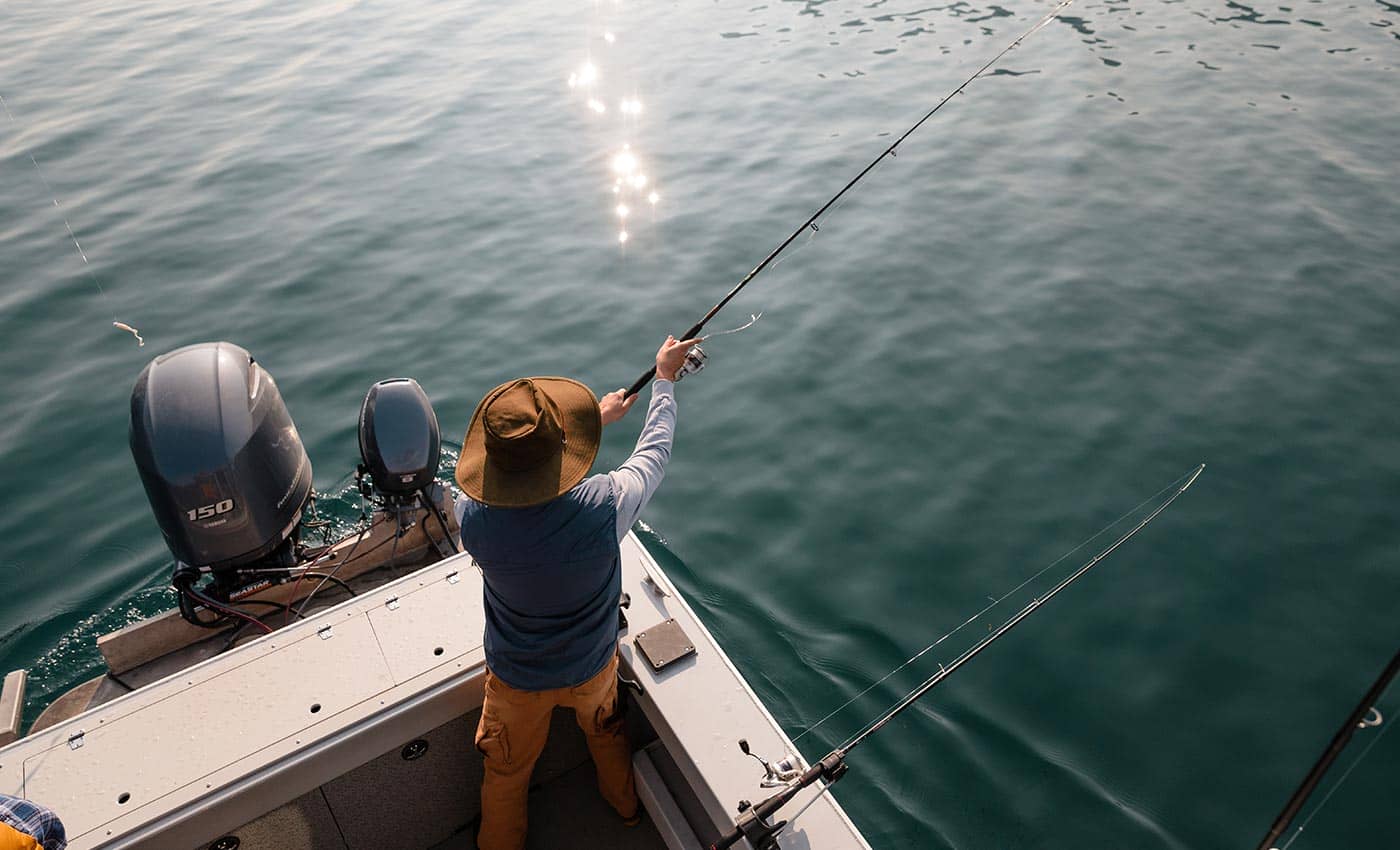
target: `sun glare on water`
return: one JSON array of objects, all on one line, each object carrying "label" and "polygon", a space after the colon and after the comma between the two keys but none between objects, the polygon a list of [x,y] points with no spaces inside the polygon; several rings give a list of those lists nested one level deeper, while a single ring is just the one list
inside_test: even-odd
[{"label": "sun glare on water", "polygon": [[[612,138],[606,159],[609,173],[604,184],[619,246],[625,245],[633,238],[626,225],[636,225],[636,209],[648,209],[654,212],[660,200],[654,177],[649,174],[642,155],[634,146],[642,134],[643,102],[630,78],[636,78],[635,70],[627,67],[625,27],[611,26],[593,31],[590,54],[567,76],[568,89],[577,94],[585,115]],[[599,13],[617,19],[623,14],[619,6],[612,12]]]}]

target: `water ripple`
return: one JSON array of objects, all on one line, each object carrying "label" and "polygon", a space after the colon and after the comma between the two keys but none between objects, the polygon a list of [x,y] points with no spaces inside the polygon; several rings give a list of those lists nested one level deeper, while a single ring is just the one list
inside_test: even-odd
[{"label": "water ripple", "polygon": [[[667,567],[785,726],[797,730],[844,702],[948,627],[1201,458],[1214,471],[1153,533],[997,646],[861,752],[837,794],[877,847],[1219,846],[1246,842],[1315,745],[1297,731],[1330,729],[1338,701],[1393,647],[1396,451],[1387,392],[1397,371],[1396,193],[1395,2],[1276,5],[1205,0],[1082,0],[954,101],[732,305],[738,315],[766,311],[760,327],[714,342],[709,370],[681,386],[677,453],[647,520],[669,540]],[[900,131],[1048,8],[1047,3],[833,1],[656,5],[277,3],[266,0],[126,6],[79,0],[74,4],[10,3],[0,35],[0,81],[16,121],[0,118],[0,335],[11,385],[0,435],[7,485],[0,666],[36,669],[34,705],[98,670],[94,635],[168,606],[166,554],[125,447],[128,390],[149,355],[219,337],[243,343],[276,375],[337,517],[358,511],[343,478],[355,463],[354,418],[366,387],[389,374],[415,375],[430,392],[445,433],[459,436],[484,389],[522,373],[572,374],[603,391],[633,378],[665,332],[685,327]],[[928,672],[922,667],[887,682],[801,742],[808,753],[840,740]],[[1347,806],[1333,846],[1397,844],[1391,806]],[[662,197],[653,214],[635,186],[620,249],[618,198],[639,172]],[[635,433],[627,425],[606,434],[600,464],[624,458]],[[601,75],[590,93],[567,83],[590,60]],[[111,328],[114,317],[142,328],[146,349]],[[628,176],[612,168],[624,149],[637,160]]]}]

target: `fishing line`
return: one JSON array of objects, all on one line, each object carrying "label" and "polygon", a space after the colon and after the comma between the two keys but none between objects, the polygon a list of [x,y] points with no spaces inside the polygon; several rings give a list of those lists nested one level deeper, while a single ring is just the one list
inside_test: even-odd
[{"label": "fishing line", "polygon": [[1147,498],[1059,557],[1012,589],[998,597],[962,623],[910,657],[898,666],[791,739],[794,743],[823,724],[954,635],[980,618],[993,608],[1020,591],[1052,569],[1122,523],[1167,492],[1177,487],[1186,479],[1193,476],[1194,472],[1184,475]]},{"label": "fishing line", "polygon": [[[1058,16],[1074,0],[1062,0],[1025,32],[1014,40],[936,104],[800,225],[756,266],[696,323],[678,338],[693,339],[716,314],[720,311],[799,236],[810,229],[814,233],[819,231],[818,220],[850,190],[887,157],[895,157],[898,146],[953,98],[958,95],[1028,37],[1042,29]],[[645,371],[627,390],[624,399],[634,395],[650,382],[657,372],[654,366]]]},{"label": "fishing line", "polygon": [[1316,815],[1325,807],[1336,792],[1348,778],[1355,769],[1366,757],[1391,727],[1395,725],[1393,721],[1384,724],[1382,729],[1376,736],[1363,750],[1356,760],[1348,768],[1323,798],[1316,808],[1297,829],[1294,835],[1279,850],[1287,850],[1293,844]]},{"label": "fishing line", "polygon": [[751,314],[749,321],[737,327],[722,331],[710,333],[700,338],[700,341],[706,341],[714,337],[735,334],[743,331],[754,325],[762,318],[763,313],[761,310],[759,313]]},{"label": "fishing line", "polygon": [[[1016,626],[1132,538],[1177,500],[1202,474],[1206,464],[1201,464],[1181,479],[1173,492],[1132,527],[1056,584],[1046,593],[1037,597],[945,666],[940,663],[939,670],[837,748],[806,768],[781,768],[781,773],[765,761],[766,777],[777,781],[762,787],[781,787],[780,791],[756,804],[746,801],[739,805],[740,815],[733,828],[710,845],[711,850],[725,850],[745,838],[755,850],[774,850],[777,846],[777,838],[791,821],[784,819],[775,819],[781,809],[803,790],[817,783],[827,787],[845,776],[849,769],[846,759],[854,749],[958,669]],[[749,753],[746,742],[740,741],[740,748]]]},{"label": "fishing line", "polygon": [[836,751],[845,753],[889,722],[894,717],[984,648],[1110,554],[1159,515],[1190,487],[1203,471],[1206,464],[1201,464],[1166,489],[1176,488],[1172,495],[1145,517],[1129,531],[1078,568],[1044,595],[1040,596],[971,647],[956,657],[946,667],[940,663],[938,671],[912,690],[859,732],[846,740]]},{"label": "fishing line", "polygon": [[847,196],[842,198],[822,215],[820,227],[808,226],[803,238],[793,251],[777,258],[773,263],[769,270],[775,273],[788,260],[799,256],[812,246],[817,235],[824,228],[830,229],[839,218],[839,215],[853,196]]},{"label": "fishing line", "polygon": [[[31,152],[28,156],[54,205],[60,212],[66,229],[82,261],[84,273],[96,287],[106,304],[111,304],[108,295],[91,269],[87,256],[73,230],[60,201],[46,177],[36,158]],[[138,329],[127,323],[113,319],[112,326],[117,329],[132,334],[138,343],[138,347],[143,347],[145,342]],[[12,125],[19,126],[4,98],[0,95],[0,104]]]}]

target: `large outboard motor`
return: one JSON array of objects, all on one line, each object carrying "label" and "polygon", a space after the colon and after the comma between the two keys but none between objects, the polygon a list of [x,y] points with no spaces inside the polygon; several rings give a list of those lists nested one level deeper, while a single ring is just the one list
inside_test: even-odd
[{"label": "large outboard motor", "polygon": [[371,387],[361,407],[359,430],[360,449],[366,471],[371,477],[375,489],[392,501],[412,498],[434,482],[439,463],[441,444],[439,425],[430,401],[418,383],[410,377],[380,381]]},{"label": "large outboard motor", "polygon": [[177,564],[175,585],[192,584],[199,571],[207,567],[223,590],[238,586],[237,569],[268,559],[295,564],[295,538],[302,511],[312,490],[312,471],[308,456],[272,377],[242,347],[226,342],[193,344],[156,358],[140,374],[131,397],[130,446],[156,519]]}]

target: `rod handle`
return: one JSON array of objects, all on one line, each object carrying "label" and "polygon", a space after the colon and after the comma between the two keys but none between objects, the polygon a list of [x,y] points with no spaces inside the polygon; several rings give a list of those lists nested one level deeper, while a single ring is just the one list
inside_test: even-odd
[{"label": "rod handle", "polygon": [[644,373],[629,387],[624,395],[624,400],[636,394],[648,384],[654,377],[656,373],[656,367],[653,366]]}]

